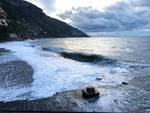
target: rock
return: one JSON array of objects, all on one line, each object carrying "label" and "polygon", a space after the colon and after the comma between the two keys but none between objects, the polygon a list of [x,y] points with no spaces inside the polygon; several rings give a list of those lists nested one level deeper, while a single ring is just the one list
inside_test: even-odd
[{"label": "rock", "polygon": [[0,48],[0,55],[3,55],[5,53],[11,52],[10,51],[4,48]]},{"label": "rock", "polygon": [[42,46],[42,50],[49,51],[49,48],[43,47]]},{"label": "rock", "polygon": [[91,94],[95,93],[95,88],[93,87],[87,87],[86,92],[87,90],[87,93]]},{"label": "rock", "polygon": [[23,111],[18,113],[21,113],[26,111],[43,112],[72,112],[76,112],[77,109],[79,112],[80,106],[78,102],[82,103],[86,101],[81,98],[81,91],[80,89],[76,90],[73,90],[61,92],[57,92],[57,96],[55,93],[53,96],[45,98],[36,99],[30,100],[26,99],[24,100],[20,100],[5,102],[0,101],[0,111],[11,111],[13,113],[17,113],[14,111]]},{"label": "rock", "polygon": [[82,90],[82,97],[87,98],[89,98],[98,97],[100,94],[96,89],[95,87],[87,87],[87,88]]},{"label": "rock", "polygon": [[35,47],[35,45],[31,45],[31,47]]},{"label": "rock", "polygon": [[96,78],[96,80],[102,80],[102,78]]},{"label": "rock", "polygon": [[0,48],[0,52],[4,53],[5,52],[10,52],[10,51],[4,48]]},{"label": "rock", "polygon": [[122,82],[123,85],[128,85],[128,83],[126,82]]}]

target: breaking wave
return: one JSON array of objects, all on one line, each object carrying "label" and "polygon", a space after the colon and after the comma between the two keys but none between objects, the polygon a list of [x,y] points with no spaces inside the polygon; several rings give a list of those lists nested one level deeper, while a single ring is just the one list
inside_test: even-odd
[{"label": "breaking wave", "polygon": [[[32,86],[30,87],[23,87],[18,89],[17,87],[13,89],[6,89],[0,88],[1,93],[0,96],[0,101],[9,101],[29,99],[36,99],[49,97],[58,92],[76,89],[85,87],[92,84],[106,86],[117,86],[117,85],[122,83],[122,81],[126,81],[130,80],[135,76],[125,76],[121,73],[127,73],[131,70],[135,70],[143,68],[150,66],[149,64],[139,64],[135,62],[121,61],[111,59],[101,55],[90,54],[75,52],[71,52],[65,49],[59,48],[53,48],[45,49],[50,52],[43,51],[43,49],[41,46],[31,45],[27,42],[7,42],[9,43],[0,44],[0,47],[3,48],[13,51],[12,55],[28,63],[33,69],[34,70]],[[100,82],[95,80],[97,79],[95,78],[103,78]],[[71,60],[68,59],[73,59]],[[77,62],[74,61],[79,61]]]},{"label": "breaking wave", "polygon": [[70,52],[70,51],[63,48],[50,48],[42,47],[42,50],[44,50],[56,53],[58,54],[64,58],[73,60],[77,61],[82,62],[90,63],[102,66],[109,66],[114,67],[125,68],[129,70],[135,70],[139,69],[148,68],[150,67],[150,64],[140,63],[135,62],[133,61],[129,61],[125,60],[121,61],[114,59],[109,58],[102,55],[96,54],[92,54],[80,52]]},{"label": "breaking wave", "polygon": [[56,48],[52,47],[54,48],[41,47],[42,49],[43,50],[52,52],[57,53],[61,56],[65,58],[70,59],[81,62],[93,63],[95,64],[99,63],[106,64],[112,64],[116,62],[118,61],[113,59],[107,58],[104,56],[96,54],[92,54],[77,52],[70,52],[70,51],[63,48]]},{"label": "breaking wave", "polygon": [[110,59],[105,57],[101,55],[94,54],[90,54],[75,52],[61,52],[60,55],[64,57],[65,58],[66,58],[78,61],[83,62],[96,63],[94,64],[101,62],[109,64],[112,64],[116,62],[117,60]]}]

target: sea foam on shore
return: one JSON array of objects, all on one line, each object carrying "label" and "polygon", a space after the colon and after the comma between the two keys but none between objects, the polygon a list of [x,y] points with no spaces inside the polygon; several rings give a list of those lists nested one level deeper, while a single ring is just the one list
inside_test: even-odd
[{"label": "sea foam on shore", "polygon": [[[30,89],[31,95],[31,99],[35,99],[40,98],[47,97],[51,96],[57,92],[61,92],[62,91],[75,89],[82,88],[89,85],[98,85],[96,84],[103,85],[113,85],[120,84],[123,80],[127,79],[123,76],[120,76],[119,73],[121,73],[126,70],[122,68],[105,67],[101,67],[101,68],[95,65],[90,64],[82,62],[79,62],[61,57],[60,55],[53,52],[43,51],[41,48],[37,47],[31,47],[27,40],[22,42],[11,42],[0,44],[0,47],[5,48],[13,52],[12,54],[16,56],[18,58],[22,60],[27,62],[28,64],[32,66],[33,70],[34,70],[33,81],[32,85]],[[100,83],[95,80],[98,77],[102,77],[103,79],[101,83]],[[117,72],[115,75],[111,74],[113,72],[111,71]]]}]

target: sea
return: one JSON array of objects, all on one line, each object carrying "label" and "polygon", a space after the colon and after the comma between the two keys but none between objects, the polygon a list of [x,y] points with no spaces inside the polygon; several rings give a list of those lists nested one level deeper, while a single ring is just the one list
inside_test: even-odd
[{"label": "sea", "polygon": [[[91,105],[86,106],[87,111],[97,110],[101,108],[103,112],[104,111],[123,111],[128,109],[132,106],[138,109],[140,107],[150,112],[150,96],[149,98],[150,91],[149,89],[145,90],[147,86],[143,83],[149,83],[150,73],[150,37],[103,37],[71,38],[45,38],[33,40],[17,41],[2,43],[0,45],[1,48],[5,48],[13,51],[13,55],[22,60],[26,62],[33,67],[34,73],[33,78],[34,80],[31,87],[16,88],[10,89],[0,89],[1,92],[0,97],[0,101],[7,101],[22,100],[27,99],[31,100],[49,97],[54,95],[57,92],[67,91],[71,90],[84,88],[88,86],[93,86],[102,88],[102,91],[104,96],[95,103]],[[140,86],[141,82],[137,83],[132,82],[132,80],[139,77],[142,78],[149,77],[142,82],[142,86]],[[122,82],[128,82],[131,81],[131,85],[121,88]],[[29,91],[31,95],[23,95],[28,93]],[[116,103],[118,105],[119,102],[119,107],[116,107]],[[138,92],[138,95],[135,95],[135,92]]]}]

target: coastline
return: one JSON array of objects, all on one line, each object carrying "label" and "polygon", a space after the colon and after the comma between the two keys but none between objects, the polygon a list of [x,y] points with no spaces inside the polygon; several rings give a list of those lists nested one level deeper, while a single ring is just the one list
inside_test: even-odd
[{"label": "coastline", "polygon": [[[93,100],[89,100],[82,98],[82,89],[70,90],[61,91],[51,96],[45,98],[35,99],[31,100],[30,95],[31,92],[26,93],[22,92],[21,96],[28,95],[29,99],[25,97],[25,98],[20,100],[16,98],[15,101],[11,98],[9,102],[5,101],[1,101],[0,104],[0,111],[10,110],[13,111],[59,111],[73,111],[78,112],[76,111],[82,112],[80,111],[94,112],[92,111],[99,112],[132,112],[146,112],[150,109],[149,107],[150,103],[150,99],[149,97],[150,91],[148,87],[146,87],[150,85],[149,79],[150,81],[150,75],[140,75],[143,73],[138,73],[138,71],[135,73],[131,73],[137,75],[137,77],[125,82],[129,83],[127,85],[119,84],[116,86],[111,85],[101,86],[102,85],[97,86],[100,92],[100,97],[97,99]],[[6,49],[1,49],[0,54],[0,68],[1,66],[0,73],[1,76],[3,74],[0,81],[5,86],[1,88],[7,90],[6,86],[7,87],[11,88],[18,87],[22,88],[27,87],[27,88],[31,86],[33,81],[34,81],[33,76],[34,71],[30,65],[18,58],[15,58],[15,56],[11,56],[12,51],[10,51]],[[9,84],[4,84],[4,80],[5,81],[9,81],[5,83],[11,83]],[[149,73],[149,68],[147,68],[147,73]],[[5,79],[4,75],[7,75],[7,79]],[[15,74],[19,72],[18,71],[22,73],[20,74]],[[141,108],[141,104],[142,102],[143,106]],[[143,98],[145,98],[144,102]],[[25,55],[27,54],[22,54]],[[146,70],[145,68],[144,71]],[[15,82],[10,82],[13,81]]]},{"label": "coastline", "polygon": [[[141,112],[147,112],[149,109],[149,100],[148,95],[145,95],[142,91],[141,89],[140,92],[138,87],[136,87],[136,88],[131,84],[127,86],[121,85],[118,87],[101,87],[97,88],[101,91],[101,94],[99,98],[87,99],[82,98],[82,90],[80,89],[72,90],[61,92],[59,92],[50,97],[33,100],[26,100],[28,99],[23,100],[19,100],[8,102],[0,102],[0,111],[9,111],[13,112],[18,111],[32,111],[36,112],[41,111],[49,111],[53,112],[57,111],[61,112],[65,111],[66,112],[110,112],[130,112],[134,113]],[[141,96],[145,96],[148,100],[143,103],[144,105],[145,103],[145,107],[140,107],[139,102],[143,100],[140,98],[139,99],[137,103],[135,103],[134,97],[132,98],[127,98],[124,100],[120,100],[121,97],[120,97],[119,93],[121,93],[125,96],[126,96],[131,93],[132,97],[134,91],[139,91],[139,94],[137,93],[134,94],[140,97],[140,95]],[[136,82],[140,83],[143,81],[139,81],[139,82],[134,79],[135,80],[131,80],[131,82]],[[118,92],[119,89],[120,91],[118,94],[115,92]],[[114,94],[116,94],[118,95],[115,96],[114,98]],[[109,105],[110,106],[105,106],[105,105]],[[112,96],[111,98],[109,97]],[[128,103],[125,102],[130,102]]]}]

